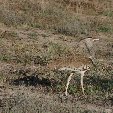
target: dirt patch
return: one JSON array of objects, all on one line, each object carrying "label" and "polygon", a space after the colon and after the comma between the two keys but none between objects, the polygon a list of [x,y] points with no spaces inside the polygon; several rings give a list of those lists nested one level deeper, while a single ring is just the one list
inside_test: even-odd
[{"label": "dirt patch", "polygon": [[[89,112],[91,111],[93,113],[101,113],[105,112],[108,113],[112,113],[112,109],[109,105],[105,107],[105,106],[96,105],[88,103],[82,100],[83,101],[77,101],[76,97],[69,96],[67,97],[63,96],[60,92],[60,94],[53,94],[46,92],[45,92],[42,94],[39,89],[32,87],[25,87],[21,86],[17,88],[14,88],[10,87],[9,89],[2,91],[0,97],[1,97],[0,101],[1,105],[1,112],[10,111],[8,112],[13,112],[15,113],[15,111],[19,113],[24,113],[24,109],[26,109],[27,112],[38,113],[38,112],[42,113],[49,112],[56,113],[60,113],[62,110],[62,113],[69,112],[69,113],[76,112],[82,113],[85,112]],[[108,111],[110,112],[107,112]]]}]

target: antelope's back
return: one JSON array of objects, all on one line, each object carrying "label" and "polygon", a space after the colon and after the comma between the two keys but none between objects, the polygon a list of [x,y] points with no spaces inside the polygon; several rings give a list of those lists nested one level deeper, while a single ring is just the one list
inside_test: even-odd
[{"label": "antelope's back", "polygon": [[91,66],[93,65],[93,62],[90,58],[84,57],[80,55],[78,56],[67,56],[62,58],[58,58],[54,59],[48,63],[47,67],[52,70],[55,69],[59,69],[64,67],[71,68],[75,68],[73,67],[78,68],[84,65]]}]

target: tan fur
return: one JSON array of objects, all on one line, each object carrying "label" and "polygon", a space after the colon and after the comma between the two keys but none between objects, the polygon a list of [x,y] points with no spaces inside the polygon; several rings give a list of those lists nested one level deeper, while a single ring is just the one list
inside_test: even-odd
[{"label": "tan fur", "polygon": [[87,66],[92,65],[93,65],[93,63],[91,59],[86,57],[84,57],[80,55],[76,56],[67,56],[63,58],[58,58],[51,61],[49,63],[47,66],[50,70],[64,68],[62,67],[73,68],[78,68],[84,65],[89,65]]}]

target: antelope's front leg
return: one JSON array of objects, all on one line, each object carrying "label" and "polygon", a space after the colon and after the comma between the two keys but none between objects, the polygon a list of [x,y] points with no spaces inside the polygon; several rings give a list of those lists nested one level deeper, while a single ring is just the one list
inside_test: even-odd
[{"label": "antelope's front leg", "polygon": [[84,94],[84,90],[83,83],[83,79],[84,75],[81,74],[81,86],[83,94]]}]

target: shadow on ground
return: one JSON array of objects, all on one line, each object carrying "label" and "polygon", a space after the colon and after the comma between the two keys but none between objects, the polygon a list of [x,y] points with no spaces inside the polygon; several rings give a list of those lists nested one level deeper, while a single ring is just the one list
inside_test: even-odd
[{"label": "shadow on ground", "polygon": [[16,86],[20,85],[31,86],[37,86],[38,85],[47,86],[51,87],[51,83],[52,84],[50,80],[46,78],[42,78],[44,77],[40,78],[37,76],[27,76],[13,80],[11,80],[11,85],[16,85]]},{"label": "shadow on ground", "polygon": [[[67,83],[65,83],[67,80],[64,81],[64,77],[63,80],[62,78],[58,78],[62,80],[60,82],[59,82],[54,79],[45,78],[43,77],[39,74],[33,74],[29,76],[25,76],[25,74],[22,75],[24,75],[23,77],[11,80],[10,84],[12,85],[21,86],[19,85],[30,86],[35,86],[35,87],[39,85],[40,86],[44,87],[48,87],[52,88],[52,90],[56,91],[60,91],[64,90],[65,84]],[[107,92],[112,93],[113,91],[113,79],[111,78],[106,78],[96,75],[94,76],[90,76],[84,77],[84,85],[86,88],[87,86],[86,91],[88,90],[89,92],[89,87],[91,84],[91,88],[92,87],[94,91],[105,92]],[[80,90],[80,77],[78,80],[75,76],[75,79],[72,79],[71,83],[70,81],[70,87],[77,88],[77,91]],[[73,90],[72,93],[75,93],[75,90]],[[73,87],[74,85],[76,87]],[[58,86],[60,87],[57,87]]]}]

